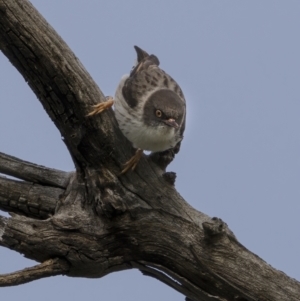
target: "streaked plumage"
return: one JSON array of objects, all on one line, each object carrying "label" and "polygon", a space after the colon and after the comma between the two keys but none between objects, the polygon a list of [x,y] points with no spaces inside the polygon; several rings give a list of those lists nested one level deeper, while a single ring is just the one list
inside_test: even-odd
[{"label": "streaked plumage", "polygon": [[[115,94],[115,115],[120,128],[125,136],[132,142],[134,147],[155,152],[163,151],[174,147],[178,142],[182,140],[185,126],[185,100],[182,92],[178,84],[174,81],[172,77],[159,68],[159,61],[156,56],[147,54],[146,52],[135,46],[138,56],[138,63],[133,69],[130,74],[122,77]],[[176,128],[165,123],[169,119],[174,119],[179,126]],[[156,110],[160,110],[165,116],[158,118],[155,114]]]},{"label": "streaked plumage", "polygon": [[[159,66],[159,59],[154,55],[150,55],[139,47],[135,46],[137,54],[137,63],[129,74],[123,76],[116,90],[114,101],[116,119],[122,132],[127,139],[132,142],[133,146],[138,149],[135,156],[124,165],[123,173],[135,168],[144,150],[155,152],[160,152],[175,147],[183,138],[185,127],[186,105],[184,96],[179,86],[172,77],[162,70]],[[112,105],[112,100],[108,100],[107,102],[96,105],[93,111],[88,115],[94,115],[100,113],[104,110]]]}]

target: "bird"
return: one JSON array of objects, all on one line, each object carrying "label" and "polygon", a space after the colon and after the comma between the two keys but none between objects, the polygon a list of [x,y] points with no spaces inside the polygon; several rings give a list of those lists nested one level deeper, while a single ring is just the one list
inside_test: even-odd
[{"label": "bird", "polygon": [[160,63],[159,59],[153,54],[150,55],[138,46],[134,46],[137,56],[137,60],[130,73],[123,76],[120,81],[116,90],[114,98],[108,96],[105,102],[94,105],[88,116],[93,116],[103,112],[114,105],[114,110],[115,116],[122,133],[132,144],[136,151],[133,157],[125,163],[121,173],[122,174],[135,169],[142,155],[144,150],[154,152],[162,152],[173,148],[182,141],[185,128],[186,112],[186,102],[181,88],[173,78],[159,67]]}]

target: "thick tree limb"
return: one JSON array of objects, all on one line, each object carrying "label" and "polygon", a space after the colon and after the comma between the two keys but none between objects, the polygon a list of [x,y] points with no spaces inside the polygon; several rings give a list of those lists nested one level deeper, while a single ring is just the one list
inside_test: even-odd
[{"label": "thick tree limb", "polygon": [[23,270],[8,274],[0,275],[0,287],[14,286],[30,282],[39,279],[51,276],[61,275],[65,275],[69,270],[69,266],[67,262],[62,259],[56,258],[54,259],[50,259],[42,263],[30,268],[27,268]]},{"label": "thick tree limb", "polygon": [[55,187],[66,188],[70,177],[70,173],[53,169],[48,168],[25,161],[21,160],[17,158],[0,152],[0,173],[15,177],[23,180],[35,183],[39,183]]},{"label": "thick tree limb", "polygon": [[[174,175],[162,173],[174,154],[166,152],[165,159],[159,155],[153,155],[151,161],[144,156],[134,172],[120,176],[121,165],[130,157],[131,146],[119,131],[112,111],[105,112],[98,118],[86,118],[90,105],[104,99],[102,93],[64,42],[26,0],[0,0],[0,48],[24,77],[60,131],[78,170],[71,175],[65,190],[57,187],[57,183],[49,182],[49,178],[36,178],[35,169],[31,169],[30,177],[35,174],[32,180],[47,186],[1,179],[3,199],[19,199],[21,191],[30,198],[35,187],[40,189],[38,193],[41,197],[41,206],[45,206],[42,196],[51,196],[51,211],[56,200],[55,211],[42,221],[38,212],[37,219],[14,215],[10,218],[0,217],[0,245],[11,249],[39,262],[60,258],[69,263],[68,277],[101,277],[113,271],[136,268],[160,280],[186,295],[191,300],[295,301],[300,299],[300,284],[283,273],[274,269],[240,244],[224,222],[216,218],[212,219],[191,207],[176,191],[173,185]],[[28,181],[27,171],[17,176]],[[6,210],[15,207],[8,201]],[[9,174],[15,167],[8,169],[4,171]],[[18,211],[26,215],[26,209]],[[39,202],[32,196],[34,204]]]},{"label": "thick tree limb", "polygon": [[[22,75],[40,101],[60,132],[77,168],[92,167],[96,169],[104,167],[118,174],[122,168],[122,164],[130,158],[132,153],[130,144],[121,133],[110,109],[94,118],[86,118],[91,109],[91,105],[105,100],[104,96],[90,76],[70,49],[45,20],[33,7],[28,1],[18,1],[0,0],[0,46],[1,50]],[[164,169],[174,156],[166,152],[162,159],[154,158],[156,162]],[[147,161],[142,159],[147,166]]]},{"label": "thick tree limb", "polygon": [[[104,96],[83,66],[65,43],[45,20],[34,8],[29,1],[8,1],[0,0],[0,38],[1,50],[18,70],[32,89],[59,130],[72,156],[77,167],[83,165],[89,167],[91,163],[95,167],[113,162],[115,154],[117,158],[116,163],[121,157],[125,163],[124,153],[128,152],[128,141],[120,134],[116,122],[112,117],[112,111],[109,110],[96,118],[86,118],[91,105],[105,100]],[[117,149],[113,149],[116,144],[112,142],[114,135],[118,135],[118,139],[123,140]]]},{"label": "thick tree limb", "polygon": [[[77,208],[70,212],[75,215],[68,217],[75,221],[71,232],[62,231],[58,226],[64,223],[70,226],[70,221],[66,220],[61,221],[62,216],[58,213],[56,217],[43,221],[37,221],[15,216],[9,219],[1,218],[0,223],[0,233],[3,232],[2,239],[0,245],[8,247],[24,254],[28,257],[42,262],[50,258],[58,257],[66,259],[70,264],[69,276],[86,277],[101,277],[112,271],[122,270],[134,267],[143,268],[130,264],[135,261],[145,265],[165,272],[181,285],[180,290],[174,283],[173,287],[181,291],[189,292],[188,296],[193,300],[201,300],[200,296],[205,292],[211,298],[229,300],[291,300],[296,301],[300,293],[300,286],[298,282],[289,278],[281,272],[275,270],[242,246],[225,231],[219,235],[210,237],[203,236],[203,230],[187,220],[178,218],[164,212],[155,212],[139,208],[130,211],[134,218],[125,213],[107,223],[104,229],[101,220],[93,219],[88,220],[88,215],[86,211],[80,212]],[[166,278],[159,276],[151,270],[153,275],[166,283]]]},{"label": "thick tree limb", "polygon": [[21,214],[32,217],[41,218],[43,219],[53,215],[59,198],[64,192],[64,190],[57,188],[53,188],[27,182],[22,182],[5,178],[0,176],[0,209],[4,211],[13,212]]}]

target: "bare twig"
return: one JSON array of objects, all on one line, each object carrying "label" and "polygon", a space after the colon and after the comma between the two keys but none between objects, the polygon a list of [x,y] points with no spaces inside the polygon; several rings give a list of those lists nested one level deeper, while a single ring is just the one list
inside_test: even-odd
[{"label": "bare twig", "polygon": [[49,168],[28,162],[6,154],[0,152],[0,173],[1,173],[34,183],[39,183],[47,185],[56,187],[65,188],[69,181],[70,173],[54,169]]},{"label": "bare twig", "polygon": [[53,258],[55,259],[50,259],[42,263],[32,267],[28,268],[12,273],[8,274],[0,275],[0,287],[14,286],[30,282],[39,279],[57,275],[64,275],[68,273],[69,269],[69,264],[65,260],[58,258]]}]

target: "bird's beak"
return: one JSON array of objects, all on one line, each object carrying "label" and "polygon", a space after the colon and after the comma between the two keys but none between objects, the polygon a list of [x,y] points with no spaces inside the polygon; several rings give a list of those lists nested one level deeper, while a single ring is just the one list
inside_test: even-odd
[{"label": "bird's beak", "polygon": [[179,128],[179,126],[174,119],[170,118],[166,120],[164,120],[164,123],[171,127],[175,128],[175,129]]}]

